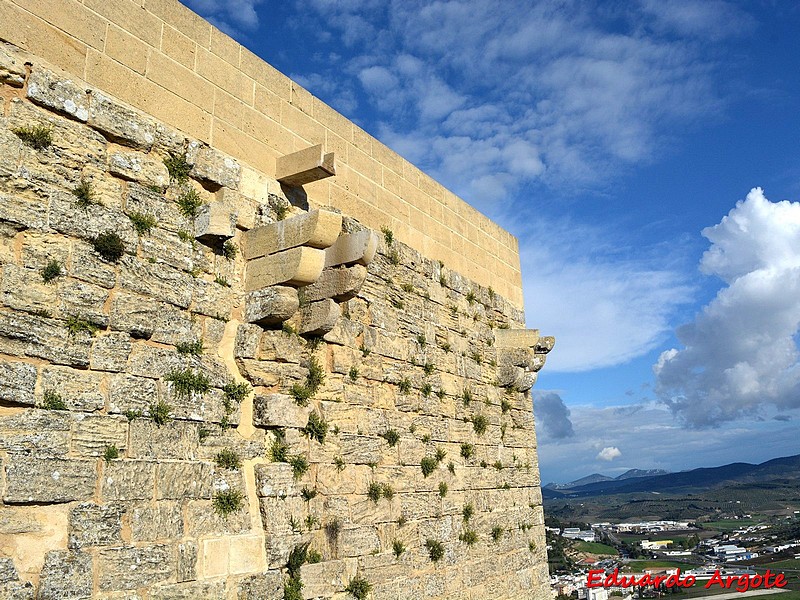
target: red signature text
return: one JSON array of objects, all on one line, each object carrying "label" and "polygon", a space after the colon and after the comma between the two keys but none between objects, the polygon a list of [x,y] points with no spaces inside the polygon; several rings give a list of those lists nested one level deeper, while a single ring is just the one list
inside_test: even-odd
[{"label": "red signature text", "polygon": [[[620,576],[618,568],[607,575],[603,569],[589,570],[587,581],[587,588],[612,587],[645,587],[652,586],[656,588],[665,587],[680,587],[689,588],[695,585],[697,577],[690,575],[682,576],[679,568],[674,574],[653,576],[649,574],[640,575]],[[783,573],[774,573],[768,568],[765,573],[752,575],[748,574],[723,576],[719,570],[715,571],[709,581],[703,586],[707,589],[716,586],[726,589],[734,588],[738,592],[745,592],[751,589],[762,588],[762,589],[781,588],[785,587],[787,582]]]}]

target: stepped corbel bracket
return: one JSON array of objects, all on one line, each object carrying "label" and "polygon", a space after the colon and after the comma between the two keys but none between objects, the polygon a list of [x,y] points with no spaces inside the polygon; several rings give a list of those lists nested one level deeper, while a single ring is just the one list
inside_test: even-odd
[{"label": "stepped corbel bracket", "polygon": [[508,330],[495,330],[495,343],[498,364],[497,375],[498,385],[505,387],[509,387],[521,392],[528,391],[535,383],[540,369],[544,366],[547,354],[553,347],[555,343],[555,338],[551,336],[540,336],[539,330]]},{"label": "stepped corbel bracket", "polygon": [[298,247],[248,261],[245,288],[248,293],[275,285],[303,286],[312,283],[317,280],[322,272],[324,264],[324,251],[307,247]]},{"label": "stepped corbel bracket", "polygon": [[378,236],[374,231],[367,229],[358,232],[340,235],[332,245],[326,249],[325,267],[344,265],[359,265],[368,266],[376,255],[378,244]]},{"label": "stepped corbel bracket", "polygon": [[[323,210],[314,210],[304,214],[249,230],[242,235],[243,256],[248,261],[261,257],[271,255],[286,250],[302,246],[319,249],[324,249],[334,244],[340,235],[342,226],[342,215],[337,213]],[[326,261],[323,256],[323,266]]]},{"label": "stepped corbel bracket", "polygon": [[300,186],[335,175],[335,158],[333,153],[324,154],[322,143],[290,154],[282,156],[276,159],[276,180],[283,184],[291,186]]}]

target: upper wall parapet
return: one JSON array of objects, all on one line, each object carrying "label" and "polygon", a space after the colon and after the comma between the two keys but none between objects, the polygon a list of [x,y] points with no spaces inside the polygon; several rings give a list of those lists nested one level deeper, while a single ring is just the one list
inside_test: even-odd
[{"label": "upper wall parapet", "polygon": [[[432,259],[437,259],[484,286],[491,286],[518,307],[523,307],[517,239],[310,93],[174,0],[0,0],[0,39],[11,42],[73,75],[95,90],[94,102],[105,92],[243,163],[242,180],[264,187],[264,195],[274,192],[278,158],[318,144],[336,156],[336,176],[303,184],[310,207],[331,206],[357,217],[371,228],[390,227],[398,238]],[[76,105],[74,117],[80,118],[88,108]],[[142,132],[142,144],[148,144],[147,132]]]}]

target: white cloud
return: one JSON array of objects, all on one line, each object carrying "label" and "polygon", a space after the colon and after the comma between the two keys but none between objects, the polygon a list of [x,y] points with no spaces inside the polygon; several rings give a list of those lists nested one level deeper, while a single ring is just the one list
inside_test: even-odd
[{"label": "white cloud", "polygon": [[654,17],[653,22],[658,28],[684,35],[699,36],[705,36],[717,39],[730,36],[736,36],[752,30],[755,24],[753,19],[731,3],[720,0],[642,0],[642,7],[644,11]]},{"label": "white cloud", "polygon": [[[797,434],[797,420],[800,410],[778,413],[765,411],[765,420],[745,423],[726,422],[711,435],[705,430],[686,429],[662,403],[654,400],[633,404],[601,407],[578,404],[569,406],[569,418],[575,431],[573,436],[555,439],[546,434],[539,436],[538,450],[543,481],[568,482],[590,474],[596,468],[597,454],[605,447],[625,448],[624,455],[609,463],[604,463],[603,473],[616,476],[631,468],[677,471],[702,467],[717,466],[737,461],[760,462],[781,456],[800,454],[800,439]],[[539,406],[534,400],[534,412],[539,433]],[[537,394],[550,394],[549,390],[539,390]]]},{"label": "white cloud", "polygon": [[622,456],[622,452],[616,447],[604,447],[597,455],[597,459],[609,462],[621,456]]},{"label": "white cloud", "polygon": [[249,31],[255,30],[259,24],[259,18],[255,8],[265,0],[180,0],[187,6],[233,37],[237,37],[241,32],[240,30]]},{"label": "white cloud", "polygon": [[683,347],[664,351],[654,368],[659,396],[670,409],[692,427],[706,427],[742,417],[751,419],[761,414],[766,405],[786,411],[800,407],[800,352],[797,345],[797,337],[800,330],[800,202],[768,202],[760,188],[755,188],[718,224],[702,231],[712,244],[702,257],[701,268],[704,273],[720,277],[727,284],[702,310],[693,321],[677,329],[676,334]]},{"label": "white cloud", "polygon": [[536,226],[528,226],[519,237],[527,320],[530,327],[539,328],[543,334],[556,336],[556,346],[547,359],[547,371],[582,371],[624,363],[653,349],[664,342],[671,328],[669,320],[680,305],[690,300],[691,290],[682,274],[669,267],[668,257],[644,258],[645,251],[635,256],[618,256],[608,244],[608,239],[620,239],[622,235],[565,222],[556,223],[539,219]]},{"label": "white cloud", "polygon": [[[320,27],[336,29],[353,48],[350,73],[365,92],[382,125],[376,132],[380,139],[402,154],[413,148],[414,154],[405,156],[473,203],[502,198],[534,179],[574,189],[606,182],[626,166],[650,160],[655,150],[662,148],[674,125],[715,114],[720,102],[710,72],[712,68],[694,34],[719,29],[720,25],[707,19],[699,3],[681,19],[683,35],[693,35],[692,45],[674,37],[677,25],[646,32],[645,24],[664,21],[654,6],[597,9],[586,3],[475,0],[470,2],[412,0],[334,3],[318,0],[312,4]],[[504,187],[487,195],[487,176],[500,176]],[[480,163],[488,146],[496,153],[489,163]],[[326,75],[342,77],[339,69]],[[721,0],[712,0],[722,7],[729,6]]]}]

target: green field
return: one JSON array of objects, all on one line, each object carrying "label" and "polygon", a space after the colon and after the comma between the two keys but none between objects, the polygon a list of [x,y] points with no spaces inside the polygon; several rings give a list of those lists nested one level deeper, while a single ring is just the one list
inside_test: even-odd
[{"label": "green field", "polygon": [[618,554],[616,548],[601,543],[593,542],[588,542],[580,540],[577,540],[573,547],[577,551],[595,554],[610,555],[616,556]]},{"label": "green field", "polygon": [[700,523],[704,528],[711,529],[715,529],[721,531],[729,531],[760,523],[760,521],[753,519],[728,519],[730,520],[711,521]]},{"label": "green field", "polygon": [[778,569],[783,569],[800,570],[800,560],[788,559],[760,565],[758,566],[763,567],[768,567],[773,570]]}]

